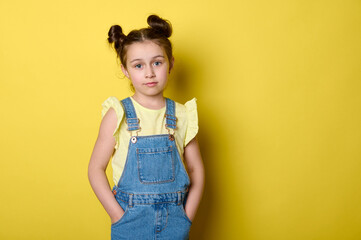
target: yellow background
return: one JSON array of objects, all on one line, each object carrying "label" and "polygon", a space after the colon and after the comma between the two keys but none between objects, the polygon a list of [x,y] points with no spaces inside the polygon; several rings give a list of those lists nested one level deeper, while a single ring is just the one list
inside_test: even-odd
[{"label": "yellow background", "polygon": [[0,145],[0,239],[110,239],[110,221],[91,189],[87,179],[87,166],[100,122],[101,103],[109,96],[125,97],[131,94],[127,81],[122,75],[114,53],[106,43],[108,29],[113,24],[120,24],[126,33],[132,29],[146,26],[146,16],[156,13],[172,22],[174,29],[173,41],[176,63],[166,95],[182,103],[194,96],[198,98],[200,125],[199,140],[205,163],[207,182],[204,198],[191,232],[192,239],[303,240],[361,240],[361,44],[361,4],[359,0],[339,1],[331,0],[283,1],[279,0],[219,1],[212,0],[152,1],[77,1],[13,0],[0,2],[0,100],[1,104]]}]

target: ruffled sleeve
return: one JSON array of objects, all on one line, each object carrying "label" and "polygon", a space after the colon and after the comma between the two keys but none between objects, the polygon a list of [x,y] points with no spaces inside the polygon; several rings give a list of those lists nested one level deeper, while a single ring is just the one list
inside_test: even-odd
[{"label": "ruffled sleeve", "polygon": [[114,138],[115,138],[116,142],[115,148],[117,149],[119,145],[119,138],[120,124],[123,118],[124,112],[124,111],[119,100],[115,97],[110,97],[102,103],[102,113],[101,111],[102,119],[111,107],[112,108],[115,110],[117,118],[117,125],[115,130],[113,134]]},{"label": "ruffled sleeve", "polygon": [[197,109],[196,98],[193,98],[193,99],[185,103],[184,105],[186,109],[187,121],[187,128],[184,142],[184,146],[185,146],[197,135],[199,127],[198,126],[198,118]]}]

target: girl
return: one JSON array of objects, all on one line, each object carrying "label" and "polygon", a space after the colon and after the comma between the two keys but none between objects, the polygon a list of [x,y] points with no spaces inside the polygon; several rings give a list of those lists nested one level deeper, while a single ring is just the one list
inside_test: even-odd
[{"label": "girl", "polygon": [[[134,95],[120,101],[114,97],[110,97],[103,103],[102,120],[99,132],[89,164],[88,174],[90,183],[96,195],[112,220],[111,239],[188,239],[189,230],[201,199],[204,183],[204,169],[196,137],[198,126],[197,110],[195,99],[189,101],[184,105],[177,103],[163,96],[163,92],[167,84],[174,62],[171,43],[168,39],[173,31],[169,22],[155,15],[150,15],[147,20],[149,27],[131,31],[127,36],[122,32],[122,28],[117,25],[111,27],[108,34],[108,42],[113,45],[120,60],[122,72],[131,81]],[[113,178],[115,185],[111,191],[105,172],[106,168],[112,156]],[[186,171],[183,160],[187,167]]]}]

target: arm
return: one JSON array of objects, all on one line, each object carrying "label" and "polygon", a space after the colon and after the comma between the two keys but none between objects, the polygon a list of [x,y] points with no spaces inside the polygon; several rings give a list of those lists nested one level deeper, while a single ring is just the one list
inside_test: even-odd
[{"label": "arm", "polygon": [[117,202],[110,188],[108,180],[105,171],[106,169],[112,154],[113,154],[115,144],[115,140],[113,136],[113,133],[117,125],[117,117],[114,109],[110,108],[104,117],[100,126],[98,138],[97,138],[89,164],[88,169],[88,177],[91,185],[97,197],[103,206],[110,217],[112,222],[113,223],[120,219],[124,213],[123,209],[120,206]]},{"label": "arm", "polygon": [[198,143],[196,138],[192,139],[185,148],[184,155],[185,160],[187,167],[188,172],[191,182],[188,195],[187,202],[185,208],[188,217],[192,220],[194,219],[197,210],[202,197],[204,186],[204,168],[199,148]]}]

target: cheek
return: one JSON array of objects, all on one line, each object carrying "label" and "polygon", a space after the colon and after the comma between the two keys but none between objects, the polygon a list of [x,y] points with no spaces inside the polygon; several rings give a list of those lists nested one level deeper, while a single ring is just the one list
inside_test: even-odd
[{"label": "cheek", "polygon": [[140,74],[135,71],[130,71],[129,73],[129,77],[131,81],[139,81],[140,75],[139,77]]},{"label": "cheek", "polygon": [[139,85],[140,82],[138,78],[136,77],[131,77],[130,79],[133,85]]},{"label": "cheek", "polygon": [[162,77],[168,77],[169,75],[169,71],[170,73],[169,68],[168,66],[167,66],[163,68],[161,72]]}]

